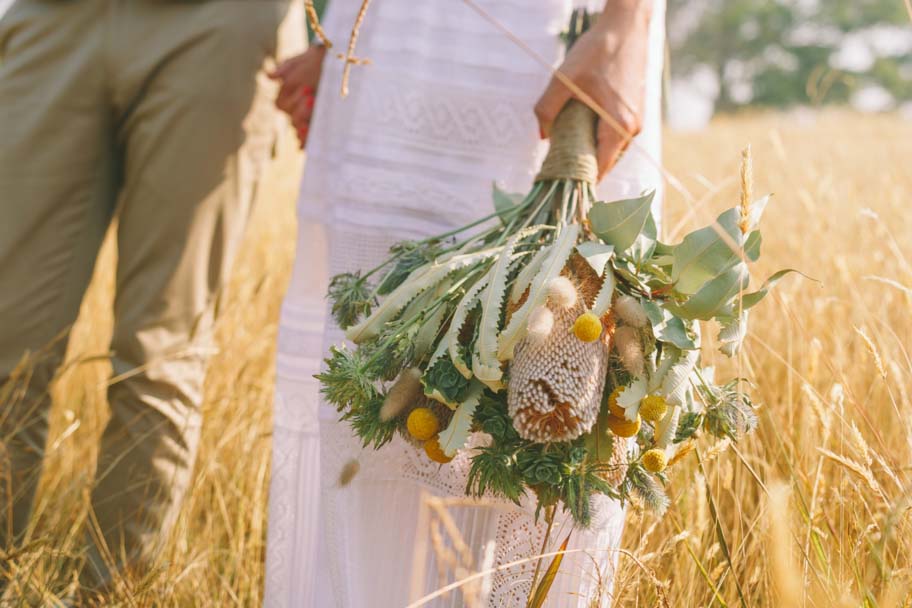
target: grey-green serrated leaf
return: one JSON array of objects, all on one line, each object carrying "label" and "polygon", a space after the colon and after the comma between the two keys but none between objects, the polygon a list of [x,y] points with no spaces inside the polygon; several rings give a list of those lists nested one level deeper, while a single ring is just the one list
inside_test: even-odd
[{"label": "grey-green serrated leaf", "polygon": [[747,332],[749,311],[744,310],[740,317],[736,317],[723,324],[718,335],[718,340],[720,344],[719,350],[728,357],[732,357],[740,351],[742,345]]},{"label": "grey-green serrated leaf", "polygon": [[501,380],[503,374],[497,355],[499,326],[508,277],[513,259],[513,252],[518,242],[542,229],[542,226],[534,226],[516,233],[509,240],[491,270],[489,275],[487,288],[478,296],[482,307],[482,312],[473,360],[473,374],[493,391],[497,392],[503,388]]},{"label": "grey-green serrated leaf", "polygon": [[440,432],[438,440],[442,451],[451,458],[460,449],[464,447],[470,433],[473,415],[484,389],[481,383],[476,382],[468,391],[466,398],[456,409],[446,429]]},{"label": "grey-green serrated leaf", "polygon": [[349,327],[345,333],[347,339],[359,343],[377,335],[385,324],[393,319],[419,294],[425,290],[435,286],[452,271],[480,263],[500,253],[503,247],[494,247],[489,249],[449,258],[444,262],[436,262],[421,267],[412,272],[409,277],[377,306],[369,317],[356,325]]},{"label": "grey-green serrated leaf", "polygon": [[686,399],[686,392],[690,384],[690,378],[699,360],[700,354],[699,350],[684,350],[666,373],[662,383],[662,392],[669,405],[684,406]]},{"label": "grey-green serrated leaf", "polygon": [[524,337],[529,316],[534,309],[543,304],[547,295],[547,285],[550,280],[559,275],[575,246],[580,228],[578,224],[572,224],[565,227],[563,231],[557,238],[552,249],[530,285],[530,293],[528,298],[519,309],[514,312],[507,325],[501,333],[499,340],[498,359],[502,361],[512,359],[516,344]]},{"label": "grey-green serrated leaf", "polygon": [[600,277],[603,276],[608,263],[614,254],[614,246],[594,241],[585,241],[578,244],[576,248],[579,253],[589,264]]}]

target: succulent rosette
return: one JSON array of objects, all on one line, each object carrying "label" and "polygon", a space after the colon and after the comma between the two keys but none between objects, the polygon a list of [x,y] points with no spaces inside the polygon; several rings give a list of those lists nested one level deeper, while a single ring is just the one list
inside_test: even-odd
[{"label": "succulent rosette", "polygon": [[[334,347],[319,378],[323,392],[366,445],[380,448],[398,433],[425,449],[428,457],[444,466],[462,449],[471,449],[466,494],[477,497],[491,495],[518,502],[529,491],[543,508],[561,504],[580,526],[589,524],[591,495],[600,493],[624,502],[633,495],[658,512],[668,505],[663,489],[665,471],[689,449],[698,432],[735,439],[757,426],[753,406],[737,380],[718,386],[710,370],[700,368],[700,321],[716,321],[722,329],[717,339],[723,354],[734,356],[745,336],[748,313],[787,271],[774,274],[760,289],[749,293],[750,265],[760,254],[761,236],[757,227],[766,200],[748,201],[721,214],[713,225],[689,233],[677,244],[660,243],[652,213],[653,193],[615,202],[599,202],[595,194],[595,114],[580,102],[570,101],[553,126],[551,149],[529,193],[515,196],[493,188],[494,213],[467,226],[423,240],[398,243],[376,269],[333,277],[329,293],[335,318],[354,347]],[[490,436],[484,441],[465,447],[472,432]]]}]

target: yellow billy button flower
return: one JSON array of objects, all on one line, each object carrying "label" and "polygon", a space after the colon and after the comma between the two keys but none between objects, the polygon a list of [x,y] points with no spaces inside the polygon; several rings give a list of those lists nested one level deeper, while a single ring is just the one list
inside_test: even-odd
[{"label": "yellow billy button flower", "polygon": [[449,463],[453,458],[446,455],[443,451],[440,445],[438,436],[435,436],[424,442],[424,448],[427,455],[432,461],[444,464]]},{"label": "yellow billy button flower", "polygon": [[618,398],[623,391],[623,387],[616,387],[608,397],[608,407],[610,415],[619,418],[624,418],[626,410],[617,403]]},{"label": "yellow billy button flower", "polygon": [[439,429],[439,423],[434,413],[428,407],[420,407],[414,409],[409,415],[407,419],[407,429],[411,436],[420,441],[425,441],[430,439],[436,435]]},{"label": "yellow billy button flower", "polygon": [[639,432],[641,425],[641,417],[638,415],[635,421],[631,422],[625,418],[609,415],[607,418],[607,425],[611,432],[618,437],[627,438],[635,436]]},{"label": "yellow billy button flower", "polygon": [[574,335],[580,340],[584,342],[594,342],[600,338],[602,331],[602,325],[598,316],[591,312],[585,312],[578,317],[574,323],[573,328]]},{"label": "yellow billy button flower", "polygon": [[663,397],[656,395],[648,395],[641,400],[639,411],[640,415],[646,420],[652,422],[658,422],[664,417],[668,409],[668,405],[666,401]]},{"label": "yellow billy button flower", "polygon": [[645,452],[642,457],[642,464],[646,470],[652,473],[659,473],[665,470],[667,466],[667,458],[664,450],[659,448],[654,448]]}]

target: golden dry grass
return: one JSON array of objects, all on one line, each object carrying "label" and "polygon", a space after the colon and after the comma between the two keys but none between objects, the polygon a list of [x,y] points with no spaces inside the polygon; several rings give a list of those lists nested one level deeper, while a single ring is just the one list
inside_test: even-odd
[{"label": "golden dry grass", "polygon": [[[670,489],[674,506],[662,520],[634,511],[629,518],[623,544],[660,582],[671,606],[857,606],[907,606],[912,600],[912,512],[910,508],[912,437],[912,403],[908,400],[912,366],[907,348],[912,333],[912,291],[910,203],[912,171],[904,160],[912,151],[912,125],[897,118],[828,113],[814,119],[771,115],[718,120],[703,134],[668,134],[665,163],[711,211],[738,204],[738,147],[753,144],[756,193],[775,192],[763,220],[764,254],[756,274],[762,277],[781,267],[798,268],[821,283],[791,277],[753,313],[741,373],[758,384],[753,394],[762,407],[760,432],[734,447],[701,443],[700,450],[708,474],[704,477],[693,455],[673,471]],[[654,606],[657,602],[656,588],[631,560],[622,559],[617,606]],[[681,195],[669,195],[669,227],[687,214]],[[737,374],[738,364],[718,361],[727,372]]]},{"label": "golden dry grass", "polygon": [[[704,477],[693,454],[672,469],[670,488],[674,506],[662,520],[632,508],[622,547],[637,559],[621,556],[615,606],[766,606],[909,606],[912,583],[912,512],[910,506],[912,439],[912,361],[906,347],[912,334],[912,255],[909,198],[912,187],[912,125],[897,118],[828,113],[813,119],[765,115],[720,119],[701,133],[668,133],[665,153],[667,166],[700,201],[695,215],[674,191],[668,194],[668,230],[708,223],[718,210],[738,203],[738,151],[749,142],[754,150],[755,193],[775,192],[764,219],[764,255],[756,276],[792,266],[819,280],[818,284],[792,276],[754,313],[740,372],[757,383],[754,398],[762,404],[760,432],[734,447],[703,442],[698,449],[708,474]],[[288,152],[272,170],[219,325],[219,346],[207,379],[204,435],[193,488],[157,571],[135,584],[126,606],[258,606],[261,599],[269,471],[274,339],[279,306],[293,255],[293,215],[299,156]],[[38,543],[16,563],[39,586],[66,587],[72,576],[60,560],[78,550],[77,530],[85,516],[85,493],[105,412],[104,393],[109,368],[103,356],[109,334],[113,251],[106,247],[71,343],[71,365],[55,386],[56,402],[46,475],[38,509]],[[719,362],[727,373],[738,373],[738,364]]]}]

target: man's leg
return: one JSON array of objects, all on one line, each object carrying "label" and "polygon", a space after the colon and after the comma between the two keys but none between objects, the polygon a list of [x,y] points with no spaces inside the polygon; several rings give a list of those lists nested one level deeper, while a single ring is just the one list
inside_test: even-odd
[{"label": "man's leg", "polygon": [[213,2],[205,3],[125,3],[114,21],[124,57],[118,66],[118,105],[126,109],[119,127],[126,157],[124,194],[118,214],[118,251],[114,333],[112,345],[115,380],[108,393],[112,416],[104,432],[92,505],[98,522],[83,579],[89,585],[107,585],[112,570],[127,567],[141,568],[150,562],[174,522],[189,485],[200,433],[200,406],[216,301],[221,296],[250,212],[257,163],[269,155],[276,120],[263,85],[263,63],[273,51],[284,4],[268,2]]},{"label": "man's leg", "polygon": [[114,205],[116,175],[110,139],[113,129],[109,119],[100,64],[99,1],[48,3],[20,0],[0,23],[0,555],[14,544],[26,528],[40,471],[47,433],[48,385],[64,355],[69,327],[74,322]]}]

